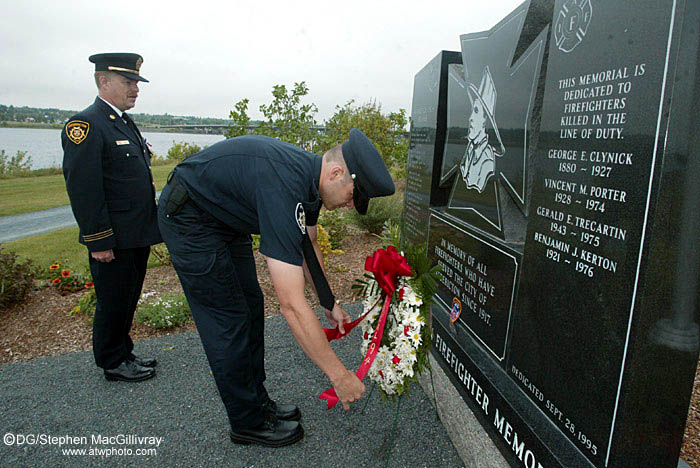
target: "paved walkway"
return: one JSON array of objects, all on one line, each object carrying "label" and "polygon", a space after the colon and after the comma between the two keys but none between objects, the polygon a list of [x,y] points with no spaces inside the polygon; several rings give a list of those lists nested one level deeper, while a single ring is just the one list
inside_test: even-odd
[{"label": "paved walkway", "polygon": [[[70,205],[66,205],[58,207],[40,211],[11,216],[0,217],[0,243],[12,241],[24,237],[32,236],[47,233],[59,229],[77,225],[76,221],[72,212]],[[160,190],[155,195],[160,197]]]},{"label": "paved walkway", "polygon": [[[0,365],[0,434],[7,443],[13,437],[36,437],[38,444],[0,444],[0,467],[281,467],[383,467],[394,420],[396,404],[382,404],[378,390],[345,413],[339,405],[329,412],[317,397],[328,385],[327,379],[300,350],[283,318],[278,316],[266,320],[267,388],[274,399],[298,404],[303,414],[304,440],[294,445],[278,449],[233,445],[228,438],[228,423],[197,334],[191,332],[136,342],[136,353],[159,358],[158,373],[154,379],[140,383],[107,382],[94,365],[90,351],[38,359],[24,363]],[[414,385],[409,396],[403,398],[400,406],[399,427],[389,463],[389,467],[459,467],[463,465],[432,405],[420,386]],[[347,339],[332,344],[342,361],[354,370],[360,362],[359,333],[353,333]],[[102,455],[67,455],[62,449],[102,449]],[[73,437],[73,444],[66,442],[60,447],[48,437]],[[137,438],[161,438],[159,446]],[[137,450],[156,448],[155,452],[137,456]],[[351,315],[357,315],[358,304],[346,308]],[[106,438],[104,445],[92,438]]]},{"label": "paved walkway", "polygon": [[0,243],[15,240],[23,237],[41,234],[53,231],[59,229],[77,225],[69,204],[51,209],[12,216],[0,217]]}]

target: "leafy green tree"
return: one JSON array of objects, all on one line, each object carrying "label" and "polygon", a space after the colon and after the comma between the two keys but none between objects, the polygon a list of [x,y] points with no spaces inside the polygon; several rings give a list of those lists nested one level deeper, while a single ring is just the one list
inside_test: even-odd
[{"label": "leafy green tree", "polygon": [[261,123],[261,133],[279,138],[284,141],[294,144],[308,150],[312,150],[316,142],[316,132],[313,128],[316,124],[314,116],[318,111],[316,104],[301,104],[301,98],[310,92],[304,81],[294,84],[294,88],[288,91],[285,85],[275,85],[272,92],[274,100],[268,105],[261,105],[260,110],[267,120]]},{"label": "leafy green tree", "polygon": [[358,128],[369,137],[377,147],[388,168],[393,169],[400,177],[405,170],[408,150],[408,141],[404,135],[405,128],[407,124],[406,110],[402,109],[388,114],[382,114],[381,105],[373,101],[357,106],[352,99],[343,106],[336,106],[336,113],[325,123],[326,129],[325,133],[319,140],[318,152],[322,153],[346,140],[352,128]]},{"label": "leafy green tree", "polygon": [[317,133],[315,128],[316,122],[314,116],[318,111],[316,104],[301,104],[301,98],[307,95],[309,90],[304,81],[294,84],[293,89],[288,90],[285,85],[274,85],[272,91],[273,99],[270,104],[262,104],[259,108],[266,120],[260,123],[258,127],[252,130],[248,128],[251,120],[247,113],[249,100],[244,99],[236,103],[229,116],[233,122],[224,135],[228,138],[254,133],[278,138],[282,140],[296,145],[310,151],[315,147]]},{"label": "leafy green tree", "polygon": [[251,119],[247,114],[247,110],[249,102],[249,99],[245,98],[234,105],[234,110],[230,110],[229,118],[233,121],[224,134],[226,138],[232,138],[244,135],[251,133],[248,129]]}]

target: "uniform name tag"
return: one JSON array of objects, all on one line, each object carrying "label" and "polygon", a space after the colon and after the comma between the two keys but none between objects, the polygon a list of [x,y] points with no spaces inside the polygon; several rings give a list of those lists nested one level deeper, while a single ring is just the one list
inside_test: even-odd
[{"label": "uniform name tag", "polygon": [[116,143],[118,146],[122,145],[126,145],[130,144],[129,140],[117,140]]}]

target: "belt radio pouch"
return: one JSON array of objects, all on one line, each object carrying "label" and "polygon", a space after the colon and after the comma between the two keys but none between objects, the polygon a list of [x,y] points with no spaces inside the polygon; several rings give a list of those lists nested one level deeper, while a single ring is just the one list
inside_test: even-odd
[{"label": "belt radio pouch", "polygon": [[184,185],[175,177],[169,177],[168,185],[170,185],[171,189],[168,199],[166,203],[165,210],[167,216],[177,215],[182,209],[185,203],[188,201],[189,197],[188,193]]}]

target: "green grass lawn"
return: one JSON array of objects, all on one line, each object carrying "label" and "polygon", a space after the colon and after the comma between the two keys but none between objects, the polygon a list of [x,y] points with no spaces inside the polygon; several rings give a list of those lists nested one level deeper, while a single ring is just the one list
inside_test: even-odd
[{"label": "green grass lawn", "polygon": [[[69,200],[66,192],[64,179],[61,174],[32,177],[25,177],[0,180],[0,216],[8,216],[48,209],[69,204]],[[161,190],[165,184],[168,173],[174,168],[175,162],[163,165],[153,166],[152,170],[157,190]]]},{"label": "green grass lawn", "polygon": [[47,209],[68,204],[69,202],[65,187],[65,183],[62,175],[47,175],[49,176],[15,178],[0,180],[0,216],[7,216]]},{"label": "green grass lawn", "polygon": [[59,262],[66,267],[83,274],[88,267],[88,256],[86,247],[78,243],[78,226],[58,230],[45,234],[23,238],[2,244],[3,248],[16,252],[21,259],[31,259],[35,267],[48,269],[48,266],[55,262]]},{"label": "green grass lawn", "polygon": [[[78,242],[78,226],[55,230],[49,233],[23,238],[2,244],[3,249],[14,251],[22,259],[31,259],[35,268],[44,268],[48,270],[48,266],[58,261],[64,267],[85,275],[89,277],[87,248]],[[148,265],[150,267],[159,265],[155,256],[151,254]]]},{"label": "green grass lawn", "polygon": [[[2,244],[2,248],[16,252],[22,259],[32,259],[35,268],[46,268],[54,262],[60,262],[66,268],[89,275],[88,268],[88,255],[86,247],[78,242],[78,226],[58,230],[45,234],[23,238]],[[59,174],[33,177],[26,177],[7,179],[0,179],[0,216],[8,216],[47,209],[69,204],[63,176]],[[161,190],[165,184],[167,176],[176,163],[162,165],[153,166],[152,170],[157,190]],[[149,267],[158,264],[153,255],[149,258]]]}]

